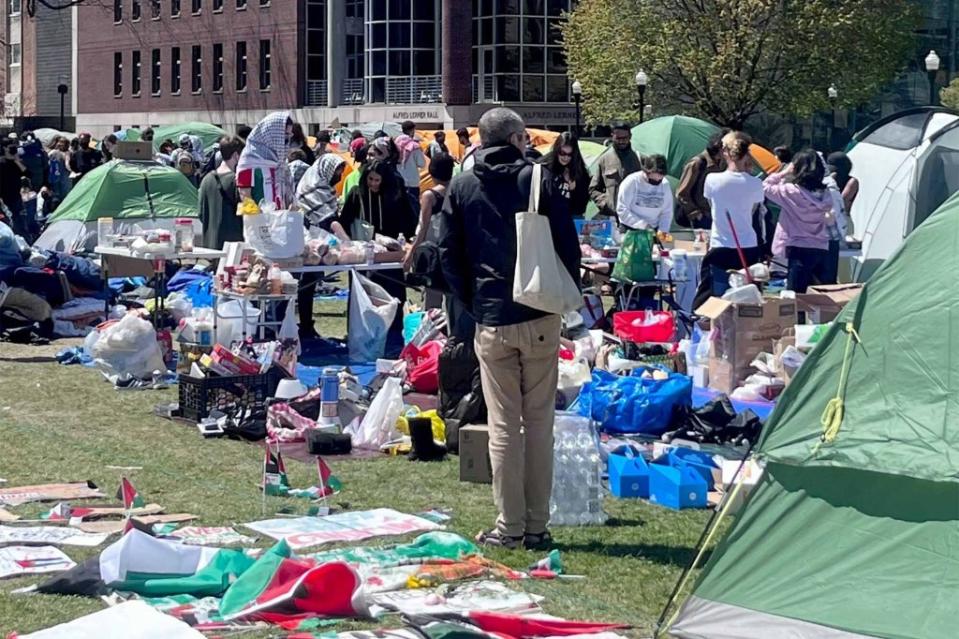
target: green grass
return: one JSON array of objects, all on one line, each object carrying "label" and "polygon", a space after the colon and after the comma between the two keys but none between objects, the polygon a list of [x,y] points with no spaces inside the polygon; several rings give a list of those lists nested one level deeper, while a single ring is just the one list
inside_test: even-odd
[{"label": "green grass", "polygon": [[[167,511],[197,514],[202,525],[235,525],[261,518],[261,498],[257,486],[261,475],[262,451],[258,446],[227,440],[203,440],[195,429],[153,416],[154,404],[175,400],[176,391],[117,392],[92,369],[60,366],[49,359],[63,344],[42,348],[0,344],[0,435],[4,443],[0,475],[8,480],[7,486],[90,479],[111,495],[118,485],[120,472],[106,466],[141,466],[130,478],[146,501],[160,503]],[[683,566],[687,563],[709,513],[698,511],[673,512],[644,502],[606,499],[605,506],[612,519],[605,527],[555,528],[554,537],[569,573],[586,575],[583,581],[525,583],[527,589],[545,596],[545,611],[566,617],[635,624],[638,636],[648,636]],[[412,463],[403,458],[381,458],[365,461],[334,461],[330,464],[345,486],[333,502],[344,510],[389,507],[412,513],[435,507],[453,508],[450,529],[467,537],[490,525],[494,517],[489,486],[458,482],[458,457],[436,464]],[[41,581],[35,577],[0,582],[0,637],[12,631],[31,632],[101,609],[99,600],[38,595],[13,597],[8,591]],[[488,555],[516,568],[525,568],[544,553],[492,551]],[[313,485],[315,466],[286,461],[293,486]],[[317,327],[326,335],[343,335],[345,323],[341,317],[317,317]],[[268,498],[268,516],[285,505],[305,513],[306,503],[294,499]],[[95,553],[96,549],[63,548],[77,562]],[[11,509],[28,517],[50,506],[35,504]],[[324,312],[342,310],[342,304],[317,305]],[[247,637],[283,636],[275,631],[242,636]],[[371,540],[372,544],[386,544],[397,540]]]}]

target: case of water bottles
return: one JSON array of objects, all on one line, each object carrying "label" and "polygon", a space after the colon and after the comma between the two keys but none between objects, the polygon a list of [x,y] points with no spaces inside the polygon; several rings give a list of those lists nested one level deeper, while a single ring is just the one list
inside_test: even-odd
[{"label": "case of water bottles", "polygon": [[550,509],[550,521],[552,525],[603,525],[607,517],[602,505],[601,464],[598,435],[589,418],[570,412],[557,412],[554,429],[554,454],[553,485]]}]

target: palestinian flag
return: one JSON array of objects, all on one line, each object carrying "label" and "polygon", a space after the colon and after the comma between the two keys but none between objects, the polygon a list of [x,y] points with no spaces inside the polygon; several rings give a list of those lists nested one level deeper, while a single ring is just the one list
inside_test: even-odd
[{"label": "palestinian flag", "polygon": [[362,580],[354,568],[345,562],[337,561],[320,564],[311,559],[296,558],[285,541],[280,541],[261,556],[251,568],[242,574],[224,595],[220,605],[220,613],[225,620],[242,619],[266,621],[272,623],[286,623],[313,616],[330,617],[369,617],[368,607],[361,586]]},{"label": "palestinian flag", "polygon": [[268,447],[265,454],[262,487],[266,495],[285,495],[288,491],[290,487],[282,457],[279,451],[274,452]]},{"label": "palestinian flag", "polygon": [[607,632],[629,628],[629,625],[560,620],[562,619],[539,619],[534,617],[512,614],[474,610],[468,613],[467,618],[482,630],[493,635],[520,637],[533,637],[546,636],[555,637],[574,636]]},{"label": "palestinian flag", "polygon": [[93,596],[108,594],[111,589],[127,591],[150,597],[163,597],[177,595],[191,595],[196,597],[221,596],[239,576],[255,564],[255,560],[242,550],[209,548],[158,539],[134,528],[98,555],[40,585],[37,590],[42,593]]},{"label": "palestinian flag", "polygon": [[134,508],[141,508],[145,506],[145,502],[127,478],[123,477],[119,488],[117,492],[116,498],[122,501],[123,505],[126,510],[131,510]]},{"label": "palestinian flag", "polygon": [[322,457],[317,456],[317,465],[319,480],[318,488],[320,497],[326,497],[334,494],[340,490],[342,486],[341,482],[333,475],[331,469]]}]

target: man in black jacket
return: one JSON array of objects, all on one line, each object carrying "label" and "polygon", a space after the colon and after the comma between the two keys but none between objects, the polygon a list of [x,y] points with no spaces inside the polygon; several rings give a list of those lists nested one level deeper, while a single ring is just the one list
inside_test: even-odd
[{"label": "man in black jacket", "polygon": [[[475,346],[480,365],[483,391],[488,410],[494,500],[499,513],[495,528],[476,537],[482,544],[512,548],[544,548],[552,542],[547,528],[552,484],[553,426],[561,318],[515,303],[511,297],[516,256],[516,213],[527,209],[533,168],[525,156],[525,122],[512,110],[498,107],[486,112],[478,124],[483,148],[476,152],[474,168],[455,177],[448,190],[441,221],[444,230],[439,245],[444,276],[453,295],[464,303],[477,323]],[[539,212],[549,218],[555,250],[575,281],[579,282],[580,251],[575,227],[569,212],[555,207],[563,199],[552,197],[553,181],[544,169]]]}]

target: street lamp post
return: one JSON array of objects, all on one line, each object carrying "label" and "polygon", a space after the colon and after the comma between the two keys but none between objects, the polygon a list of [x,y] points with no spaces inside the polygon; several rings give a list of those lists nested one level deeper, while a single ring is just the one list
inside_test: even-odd
[{"label": "street lamp post", "polygon": [[832,84],[828,87],[827,92],[831,107],[831,115],[827,132],[827,144],[828,150],[832,150],[835,125],[835,121],[836,105],[838,97],[838,91],[834,84]]},{"label": "street lamp post", "polygon": [[580,136],[581,130],[581,111],[582,89],[582,84],[577,80],[572,83],[571,89],[575,106],[575,131],[577,138]]},{"label": "street lamp post", "polygon": [[645,109],[645,95],[648,83],[648,75],[641,69],[635,74],[635,82],[637,89],[639,100],[639,120],[641,124],[644,121]]},{"label": "street lamp post", "polygon": [[68,91],[68,87],[65,83],[60,83],[57,88],[58,93],[60,97],[60,110],[59,125],[60,131],[65,130],[65,97]]},{"label": "street lamp post", "polygon": [[935,50],[931,50],[924,59],[925,66],[929,79],[930,95],[929,102],[931,106],[936,106],[937,102],[936,95],[936,79],[940,66],[941,61]]}]

